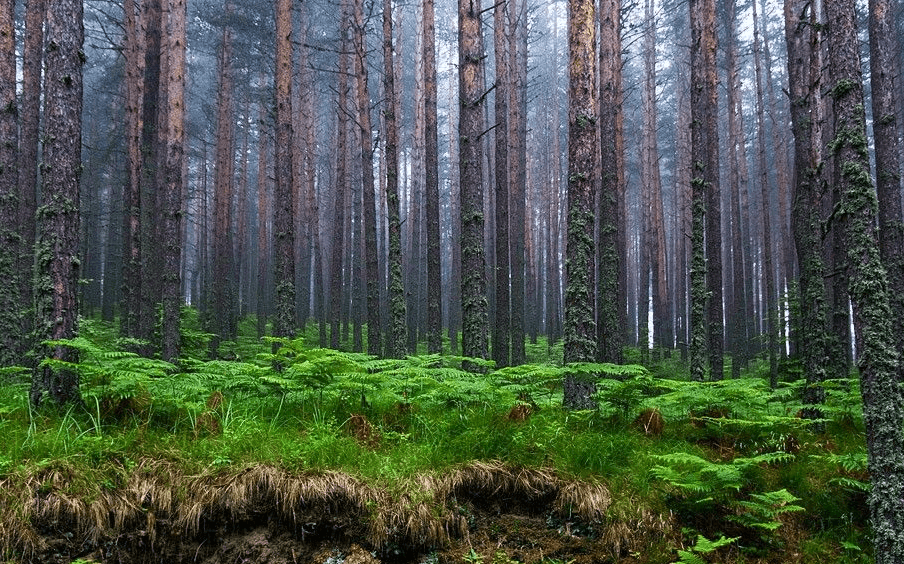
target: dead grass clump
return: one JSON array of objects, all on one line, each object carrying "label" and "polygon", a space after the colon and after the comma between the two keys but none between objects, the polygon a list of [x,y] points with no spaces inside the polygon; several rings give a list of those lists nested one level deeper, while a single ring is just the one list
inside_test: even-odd
[{"label": "dead grass clump", "polygon": [[381,440],[381,436],[379,432],[364,415],[358,414],[351,414],[349,418],[344,424],[349,432],[361,446],[374,450],[379,447]]},{"label": "dead grass clump", "polygon": [[501,495],[516,496],[526,500],[533,500],[554,494],[557,489],[559,481],[554,471],[547,469],[513,467],[499,461],[474,461],[447,474],[438,490],[443,493],[445,497],[449,495],[470,496],[480,495],[486,498]]},{"label": "dead grass clump", "polygon": [[653,436],[658,437],[662,434],[664,427],[664,420],[659,410],[655,408],[645,408],[633,422],[632,426],[642,432],[647,436]]},{"label": "dead grass clump", "polygon": [[560,485],[557,495],[553,503],[554,510],[561,516],[565,517],[574,515],[587,522],[596,522],[602,520],[608,507],[611,503],[611,497],[607,488],[601,484],[577,481],[570,481]]},{"label": "dead grass clump", "polygon": [[528,394],[522,392],[518,397],[518,401],[511,409],[504,419],[515,422],[523,422],[527,420],[535,413],[539,411],[539,407]]}]

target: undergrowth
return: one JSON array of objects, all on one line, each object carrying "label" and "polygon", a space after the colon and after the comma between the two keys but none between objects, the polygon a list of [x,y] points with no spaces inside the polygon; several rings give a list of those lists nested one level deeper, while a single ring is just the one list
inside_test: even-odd
[{"label": "undergrowth", "polygon": [[[340,471],[397,496],[410,495],[419,475],[440,475],[476,461],[493,461],[507,468],[542,468],[573,479],[605,484],[609,492],[604,519],[628,528],[658,515],[671,531],[674,551],[665,557],[682,562],[737,561],[796,550],[801,562],[858,562],[868,557],[866,497],[869,487],[856,379],[827,382],[827,402],[818,434],[812,421],[801,418],[800,381],[791,373],[775,391],[761,375],[717,382],[690,382],[674,356],[653,366],[596,364],[562,366],[542,353],[554,349],[543,340],[527,347],[532,364],[493,370],[491,362],[448,355],[421,355],[392,360],[310,346],[306,339],[254,339],[252,322],[237,341],[220,345],[232,360],[208,359],[208,338],[189,317],[183,337],[184,356],[174,363],[140,357],[116,338],[113,327],[94,320],[82,320],[80,337],[60,343],[79,350],[79,363],[44,360],[50,368],[78,373],[84,404],[61,413],[53,409],[32,410],[27,403],[28,373],[12,368],[0,373],[0,480],[10,487],[62,466],[72,471],[67,493],[89,497],[122,487],[148,459],[165,461],[183,475],[227,474],[262,465],[296,473]],[[561,381],[566,373],[597,379],[598,411],[563,411]],[[22,499],[5,492],[3,520],[22,514]],[[461,369],[462,362],[481,363],[488,371],[479,375]],[[12,555],[17,545],[0,537],[0,550]]]}]

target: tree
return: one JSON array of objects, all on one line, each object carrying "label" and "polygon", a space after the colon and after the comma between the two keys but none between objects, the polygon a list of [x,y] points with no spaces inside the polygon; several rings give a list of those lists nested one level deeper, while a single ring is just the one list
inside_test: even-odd
[{"label": "tree", "polygon": [[[896,350],[904,355],[904,220],[900,195],[900,184],[899,147],[896,106],[899,93],[894,82],[900,72],[895,60],[897,49],[896,35],[894,29],[895,15],[889,0],[869,0],[869,13],[870,69],[876,169],[876,185],[879,201],[879,242],[883,265],[887,268]],[[904,370],[900,377],[904,381]]]},{"label": "tree", "polygon": [[363,0],[356,0],[354,9],[355,25],[355,57],[357,85],[358,111],[361,140],[361,155],[363,186],[363,208],[364,252],[366,275],[366,299],[368,338],[368,354],[379,355],[382,351],[382,334],[379,299],[379,275],[377,249],[376,203],[374,182],[372,129],[366,53],[365,27],[363,13]]},{"label": "tree", "polygon": [[[826,331],[826,304],[824,274],[825,270],[821,248],[821,204],[817,169],[818,165],[817,147],[819,140],[812,116],[817,114],[816,108],[818,92],[815,88],[819,83],[820,61],[817,54],[820,38],[815,24],[817,15],[808,0],[786,0],[784,5],[792,131],[794,135],[794,184],[792,188],[792,230],[799,261],[800,341],[807,344],[800,349],[807,386],[803,394],[804,403],[814,405],[821,404],[825,393],[820,384],[826,379],[827,352]],[[820,414],[811,408],[808,412],[809,416],[819,418]]]},{"label": "tree", "polygon": [[[718,182],[717,97],[715,11],[715,0],[691,0],[689,4],[692,37],[691,52],[692,177],[691,290],[691,374],[694,379],[703,380],[705,372],[705,357],[708,341],[711,373],[713,378],[721,378],[721,253],[717,252],[721,235],[718,223],[709,218],[720,209],[712,204],[718,201]],[[709,317],[705,316],[707,309],[707,294],[709,298]],[[718,320],[713,313],[718,309]]]},{"label": "tree", "polygon": [[427,330],[428,352],[439,353],[442,348],[441,276],[440,265],[440,206],[439,201],[437,107],[437,78],[435,45],[434,0],[424,0],[422,21],[423,31],[423,57],[425,118],[424,125],[425,189],[427,252]]},{"label": "tree", "polygon": [[[595,87],[596,57],[595,53],[596,25],[593,0],[569,0],[568,26],[569,64],[568,212],[565,311],[564,363],[591,362],[596,359],[596,329],[594,317],[594,187],[599,170],[598,115]],[[564,381],[564,404],[566,408],[579,409],[592,407],[595,402],[591,399],[596,387],[594,382],[581,380],[569,374]]]},{"label": "tree", "polygon": [[[79,264],[77,259],[79,246],[79,196],[81,160],[82,66],[84,62],[83,43],[84,35],[82,2],[78,0],[48,0],[46,16],[46,38],[44,95],[43,163],[41,168],[42,186],[42,202],[37,214],[38,226],[35,275],[36,332],[39,341],[75,338],[77,328]],[[70,371],[56,371],[46,365],[34,369],[30,397],[32,405],[40,405],[45,394],[58,405],[80,402],[78,375]],[[50,357],[62,361],[77,362],[77,352],[68,347],[59,345],[41,345],[38,357]]]},{"label": "tree", "polygon": [[867,442],[868,466],[872,481],[869,503],[873,528],[876,563],[881,564],[904,561],[904,537],[900,530],[900,523],[904,522],[904,436],[902,432],[902,405],[898,377],[898,355],[894,346],[886,271],[881,263],[876,225],[878,203],[871,177],[865,124],[864,101],[854,0],[838,0],[825,3],[829,57],[828,63],[835,124],[835,136],[830,146],[837,163],[838,174],[836,180],[841,197],[836,217],[840,221],[846,246],[845,267],[848,278],[848,294],[851,301],[858,358]]},{"label": "tree", "polygon": [[[21,240],[18,271],[30,274],[34,265],[35,221],[37,205],[38,159],[42,68],[42,55],[44,34],[45,0],[26,0],[25,5],[25,35],[22,56],[22,93],[19,111],[19,168],[18,172],[19,198],[19,233]],[[31,309],[33,290],[33,281],[30,275],[20,276],[20,292],[22,303],[28,304],[28,313],[22,317],[22,334],[26,335],[32,332],[34,318]]]},{"label": "tree", "polygon": [[459,127],[459,171],[461,198],[460,221],[461,225],[462,319],[462,352],[465,357],[487,358],[488,305],[486,295],[486,272],[484,252],[484,220],[483,157],[481,137],[484,133],[484,103],[482,26],[480,0],[458,0],[459,40],[459,92],[460,104]]},{"label": "tree", "polygon": [[133,336],[144,341],[139,349],[142,354],[150,355],[157,316],[156,309],[162,295],[162,281],[160,275],[162,268],[161,254],[154,251],[162,244],[158,218],[161,214],[161,207],[163,160],[164,155],[161,143],[166,133],[162,117],[166,115],[166,70],[162,44],[165,31],[162,27],[163,13],[162,0],[144,0],[142,19],[145,34],[144,57],[144,82],[141,112],[140,179],[140,226],[139,233],[141,250],[138,317]]},{"label": "tree", "polygon": [[754,54],[756,82],[757,146],[758,163],[760,175],[761,197],[761,211],[763,226],[763,258],[764,300],[767,341],[767,354],[770,365],[770,385],[774,389],[778,382],[778,370],[777,366],[778,344],[777,339],[778,325],[775,284],[775,273],[773,265],[772,232],[770,194],[768,178],[768,167],[766,155],[766,138],[765,114],[760,46],[759,26],[756,0],[753,3]]},{"label": "tree", "polygon": [[292,94],[291,90],[292,76],[292,13],[290,0],[275,0],[276,27],[275,80],[276,106],[276,137],[275,174],[276,180],[273,205],[274,211],[274,279],[276,298],[273,332],[276,337],[294,337],[295,305],[295,225],[293,189],[294,162],[292,116]]},{"label": "tree", "polygon": [[495,315],[492,333],[492,356],[498,368],[510,365],[510,315],[509,234],[509,161],[508,112],[510,105],[510,81],[508,73],[509,62],[505,12],[507,3],[501,2],[494,6],[494,45],[496,78],[494,91],[495,101],[494,105],[495,121],[494,137],[495,141],[495,255]]},{"label": "tree", "polygon": [[[231,340],[236,336],[237,322],[234,306],[233,267],[232,202],[233,198],[235,129],[233,117],[234,110],[233,51],[233,31],[227,24],[223,29],[219,54],[216,145],[214,187],[213,278],[209,319],[211,332],[217,335],[211,343],[212,352],[216,352],[220,340]],[[227,0],[226,15],[233,14],[233,4]]]},{"label": "tree", "polygon": [[737,36],[737,1],[733,0],[723,5],[723,24],[726,29],[726,62],[728,77],[727,85],[728,111],[728,148],[729,168],[731,264],[732,278],[731,286],[727,288],[726,311],[730,312],[729,334],[732,358],[732,378],[739,378],[742,365],[746,365],[748,329],[747,301],[747,287],[750,283],[744,271],[745,267],[742,222],[740,201],[742,192],[747,190],[747,164],[746,145],[744,137],[740,77],[740,66],[738,61]]},{"label": "tree", "polygon": [[163,244],[162,299],[163,309],[162,332],[162,359],[170,361],[178,358],[180,348],[181,274],[180,264],[182,247],[182,207],[184,178],[185,100],[186,32],[186,0],[169,0],[167,15],[168,26],[166,56],[168,57],[166,138],[164,171],[162,220]]},{"label": "tree", "polygon": [[141,167],[141,145],[142,101],[144,97],[144,78],[145,60],[144,55],[145,35],[139,32],[139,12],[134,0],[123,0],[124,22],[124,39],[123,52],[125,73],[125,101],[126,171],[123,192],[123,249],[121,303],[121,334],[128,336],[138,336],[138,325],[141,306]]},{"label": "tree", "polygon": [[348,36],[347,22],[349,18],[348,7],[348,0],[342,0],[340,27],[340,46],[337,105],[336,168],[334,206],[334,218],[332,238],[330,277],[330,347],[338,350],[340,341],[340,313],[343,309],[343,248],[345,240],[345,208],[349,182],[348,177],[347,145],[348,139]]},{"label": "tree", "polygon": [[0,274],[4,281],[0,290],[0,326],[5,328],[0,339],[0,366],[16,365],[23,350],[24,338],[21,321],[21,292],[19,263],[20,255],[18,174],[18,107],[16,97],[15,24],[15,2],[8,1],[0,4],[0,137],[4,140],[0,147]]},{"label": "tree", "polygon": [[400,358],[404,356],[407,338],[406,311],[402,279],[401,246],[401,231],[398,166],[398,128],[396,120],[397,98],[395,88],[394,69],[392,17],[392,9],[391,0],[383,0],[383,7],[384,115],[385,138],[384,151],[385,156],[388,226],[388,252],[389,274],[388,293],[390,304],[390,317],[386,345],[386,356],[392,358]]},{"label": "tree", "polygon": [[527,0],[512,1],[508,15],[508,31],[509,47],[510,117],[508,121],[510,182],[509,197],[509,229],[511,288],[510,304],[511,336],[511,363],[516,366],[525,363],[525,225],[527,181],[527,75],[528,71],[527,40]]}]

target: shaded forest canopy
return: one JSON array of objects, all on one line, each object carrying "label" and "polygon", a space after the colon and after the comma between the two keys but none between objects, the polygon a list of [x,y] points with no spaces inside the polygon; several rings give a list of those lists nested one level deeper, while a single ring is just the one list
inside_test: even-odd
[{"label": "shaded forest canopy", "polygon": [[[98,435],[109,401],[156,402],[155,379],[173,381],[206,365],[284,395],[301,387],[324,391],[343,373],[384,375],[392,363],[413,363],[426,374],[440,366],[457,372],[450,380],[503,386],[493,375],[544,373],[562,414],[592,412],[604,419],[611,387],[646,375],[639,366],[671,366],[682,383],[765,382],[755,393],[785,406],[782,422],[760,412],[770,426],[791,425],[818,443],[834,423],[832,390],[841,381],[862,409],[846,432],[866,439],[865,462],[873,487],[866,499],[876,562],[904,561],[904,447],[900,357],[904,352],[904,215],[902,211],[903,7],[887,0],[781,0],[513,0],[482,6],[480,0],[402,2],[362,0],[239,2],[231,0],[27,0],[6,2],[0,15],[0,227],[0,360],[14,404],[27,374],[29,420],[48,406],[85,411]],[[681,490],[739,489],[750,476],[710,469],[719,486],[682,483],[679,468],[711,463],[665,452],[650,472]],[[736,520],[766,507],[797,507],[794,493],[778,488],[723,502]],[[641,417],[644,430],[661,429],[659,395],[646,388],[611,419]],[[747,443],[730,463],[763,467],[790,461]],[[699,413],[687,406],[689,420],[733,426],[732,409]],[[510,417],[530,419],[539,389],[520,394]],[[734,539],[699,537],[697,554],[718,551]],[[203,428],[205,411],[179,405],[175,412]],[[100,345],[88,338],[101,321],[117,342]],[[352,379],[365,409],[375,382]],[[85,365],[123,362],[135,365],[107,375]],[[250,334],[271,349],[242,357]],[[217,405],[228,390],[218,384],[204,390]]]}]

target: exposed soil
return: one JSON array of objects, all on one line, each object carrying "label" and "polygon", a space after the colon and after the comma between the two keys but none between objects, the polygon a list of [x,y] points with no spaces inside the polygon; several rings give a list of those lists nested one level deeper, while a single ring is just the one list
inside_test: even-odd
[{"label": "exposed soil", "polygon": [[79,542],[73,535],[58,531],[44,531],[47,548],[21,561],[32,563],[67,564],[79,558],[86,562],[134,564],[167,563],[223,564],[228,563],[285,564],[369,564],[462,563],[472,549],[488,564],[495,562],[508,564],[502,553],[509,559],[527,563],[555,560],[577,564],[648,562],[639,552],[613,545],[605,533],[577,523],[561,522],[552,513],[540,514],[515,507],[516,511],[498,513],[491,507],[479,507],[469,501],[458,508],[470,524],[464,536],[453,537],[442,546],[405,547],[391,541],[378,548],[370,545],[357,533],[367,528],[339,520],[310,521],[290,528],[260,513],[238,523],[208,523],[193,539],[177,535],[158,536],[152,544],[145,530],[127,532],[98,546]]},{"label": "exposed soil", "polygon": [[463,563],[467,554],[486,564],[555,562],[579,564],[662,561],[652,555],[651,547],[661,546],[674,527],[665,516],[631,510],[619,518],[612,516],[610,494],[603,484],[563,479],[550,470],[517,468],[496,462],[474,462],[437,476],[422,476],[390,491],[373,487],[344,474],[330,473],[294,475],[271,467],[253,467],[238,472],[176,477],[175,469],[162,462],[144,461],[126,479],[123,487],[80,497],[71,491],[73,476],[64,469],[55,469],[22,483],[0,485],[19,488],[21,511],[1,512],[0,541],[9,562],[67,564],[73,561],[133,564],[169,563],[370,564]]}]

